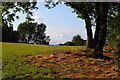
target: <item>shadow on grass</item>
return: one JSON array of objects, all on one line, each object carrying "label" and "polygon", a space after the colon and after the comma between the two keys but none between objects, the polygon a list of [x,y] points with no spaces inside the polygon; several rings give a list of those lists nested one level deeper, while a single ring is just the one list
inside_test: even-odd
[{"label": "shadow on grass", "polygon": [[73,54],[74,56],[83,57],[81,56],[86,56],[87,58],[91,58],[100,59],[109,60],[113,59],[113,58],[106,56],[101,56],[103,57],[96,56],[92,54],[90,54],[87,52],[84,54],[79,53],[77,54],[70,52],[65,52],[65,54]]}]

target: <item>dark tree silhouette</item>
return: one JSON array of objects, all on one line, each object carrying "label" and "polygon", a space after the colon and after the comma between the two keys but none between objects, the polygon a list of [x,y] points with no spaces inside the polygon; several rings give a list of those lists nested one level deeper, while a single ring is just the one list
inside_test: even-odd
[{"label": "dark tree silhouette", "polygon": [[4,24],[4,26],[2,26],[2,42],[18,42],[19,34],[18,35],[17,31],[13,31],[13,27],[12,26],[8,27],[9,26]]},{"label": "dark tree silhouette", "polygon": [[80,35],[77,35],[73,36],[73,37],[72,41],[68,41],[63,44],[58,44],[61,45],[74,46],[84,46],[86,41],[87,40],[83,40]]},{"label": "dark tree silhouette", "polygon": [[46,25],[42,23],[40,24],[35,23],[31,22],[26,22],[19,24],[18,29],[19,30],[17,30],[20,36],[19,39],[20,42],[25,43],[29,43],[40,44],[44,44],[48,45],[50,41],[49,36],[45,36],[47,35],[44,33],[46,29]]},{"label": "dark tree silhouette", "polygon": [[77,35],[73,37],[72,41],[75,45],[76,46],[81,46],[85,45],[85,40],[82,39],[80,35]]},{"label": "dark tree silhouette", "polygon": [[17,39],[18,39],[18,35],[16,31],[13,31],[13,26],[12,22],[16,21],[15,20],[15,19],[19,19],[19,16],[15,13],[19,12],[26,13],[26,20],[29,21],[33,20],[31,17],[33,14],[32,10],[34,9],[38,9],[36,6],[36,2],[23,2],[25,3],[21,2],[1,2],[3,3],[0,2],[2,6],[2,9],[1,7],[0,11],[2,11],[2,41],[5,42],[18,42]]}]

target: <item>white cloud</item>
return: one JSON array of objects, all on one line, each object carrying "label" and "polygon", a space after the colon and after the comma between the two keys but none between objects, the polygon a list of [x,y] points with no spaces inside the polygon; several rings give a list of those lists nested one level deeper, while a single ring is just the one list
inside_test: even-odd
[{"label": "white cloud", "polygon": [[36,20],[34,21],[38,21],[42,19],[40,16],[35,15],[33,18],[34,19]]},{"label": "white cloud", "polygon": [[60,38],[61,37],[65,36],[63,34],[59,34]]},{"label": "white cloud", "polygon": [[50,40],[50,44],[55,44],[64,43],[68,41],[71,41],[73,36],[77,35],[77,34],[81,35],[81,36],[84,40],[86,38],[86,34],[84,29],[69,29],[58,27],[50,27],[50,26],[46,28],[46,34],[50,36],[51,42]]}]

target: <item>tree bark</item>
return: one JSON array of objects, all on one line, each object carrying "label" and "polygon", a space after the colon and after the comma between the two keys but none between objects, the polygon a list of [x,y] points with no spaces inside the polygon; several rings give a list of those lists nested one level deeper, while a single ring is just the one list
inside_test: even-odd
[{"label": "tree bark", "polygon": [[95,48],[96,47],[99,40],[99,38],[100,34],[99,36],[101,28],[100,23],[101,14],[100,13],[100,3],[96,3],[96,28],[94,38],[93,48]]},{"label": "tree bark", "polygon": [[88,13],[89,13],[87,8],[86,5],[86,4],[83,5],[84,9],[83,7],[84,13],[85,15],[86,13],[85,17],[85,21],[86,25],[87,36],[86,47],[89,48],[93,48],[93,35],[92,30],[91,26],[92,28],[91,20]]},{"label": "tree bark", "polygon": [[89,16],[86,20],[85,18],[86,26],[87,36],[86,47],[91,48],[93,47],[93,38],[91,26],[91,19],[90,21]]},{"label": "tree bark", "polygon": [[93,48],[93,36],[91,27],[92,27],[91,23],[91,19],[90,19],[88,10],[85,3],[80,4],[83,6],[81,7],[80,8],[78,3],[77,5],[71,2],[70,2],[65,3],[68,4],[73,8],[75,8],[81,15],[82,13],[82,15],[85,20],[86,26],[87,36],[86,47],[91,48]]},{"label": "tree bark", "polygon": [[101,29],[98,43],[93,53],[94,55],[99,56],[103,56],[103,48],[106,41],[107,27],[107,19],[108,7],[108,3],[104,3],[106,2],[102,3],[101,4],[101,20],[100,18],[101,25]]}]

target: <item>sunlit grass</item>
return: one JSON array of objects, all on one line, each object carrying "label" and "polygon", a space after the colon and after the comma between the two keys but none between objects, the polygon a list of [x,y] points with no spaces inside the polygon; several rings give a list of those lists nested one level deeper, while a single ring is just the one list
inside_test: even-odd
[{"label": "sunlit grass", "polygon": [[[2,44],[2,78],[5,78],[5,80],[15,80],[19,79],[22,80],[47,80],[51,78],[81,78],[85,77],[87,78],[89,77],[94,78],[98,78],[102,77],[103,78],[112,77],[119,78],[119,76],[117,72],[115,70],[117,66],[112,62],[114,62],[113,60],[99,59],[98,59],[88,55],[90,55],[92,50],[89,49],[84,46],[61,46],[43,45],[25,44],[21,43],[0,43],[1,44]],[[112,50],[111,52],[107,49],[105,53],[104,54],[111,57],[112,59],[114,54]],[[109,71],[110,72],[106,74],[107,71]],[[109,51],[111,53],[108,53]]]},{"label": "sunlit grass", "polygon": [[[48,54],[52,54],[52,51],[60,51],[58,50],[62,51],[60,50],[64,51],[63,50],[75,49],[82,48],[79,46],[59,46],[43,45],[39,45],[29,44],[15,43],[0,43],[1,44],[2,44],[2,64],[3,62],[2,68],[3,66],[2,70],[3,68],[2,73],[2,77],[5,78],[25,78],[29,77],[36,78],[42,77],[43,78],[54,78],[54,75],[50,74],[52,72],[54,71],[49,67],[44,67],[36,66],[28,64],[27,64],[26,60],[27,62],[27,57],[26,59],[25,55],[34,55],[43,54],[41,55]],[[46,74],[49,74],[49,75],[46,76]]]},{"label": "sunlit grass", "polygon": [[14,43],[2,43],[2,54],[3,56],[17,54],[23,54],[27,55],[28,54],[32,55],[39,54],[50,54],[51,51],[62,50],[72,49],[81,48],[78,46],[58,46],[44,45],[40,45],[28,44]]}]

